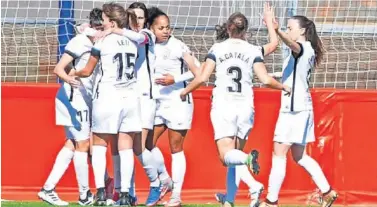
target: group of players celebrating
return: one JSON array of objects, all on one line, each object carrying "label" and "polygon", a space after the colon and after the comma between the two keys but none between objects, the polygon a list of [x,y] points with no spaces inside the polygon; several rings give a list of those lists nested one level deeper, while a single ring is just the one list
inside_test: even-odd
[{"label": "group of players celebrating", "polygon": [[[186,44],[171,35],[169,16],[156,7],[147,8],[142,2],[134,2],[126,9],[117,3],[105,3],[101,9],[95,7],[90,13],[89,22],[76,27],[78,33],[66,46],[65,51],[53,72],[64,82],[56,95],[56,124],[64,126],[67,140],[57,156],[53,168],[38,197],[52,205],[65,206],[69,204],[60,199],[55,191],[56,185],[73,159],[79,190],[79,205],[108,205],[133,206],[138,204],[134,184],[134,153],[141,163],[150,182],[150,191],[145,206],[155,206],[166,194],[171,192],[170,200],[166,203],[167,207],[181,206],[181,192],[186,169],[186,162],[183,147],[184,139],[191,126],[193,111],[193,99],[191,93],[210,77],[214,71],[216,78],[212,96],[211,118],[215,141],[221,162],[227,167],[226,193],[216,193],[216,199],[224,206],[232,206],[241,180],[248,185],[251,197],[250,207],[278,207],[278,195],[285,176],[286,156],[290,149],[295,161],[307,171],[323,194],[321,207],[330,207],[337,197],[337,193],[332,189],[317,162],[305,153],[306,144],[315,141],[312,99],[308,88],[311,71],[320,63],[323,53],[322,43],[317,34],[315,24],[305,16],[294,16],[289,19],[286,33],[280,29],[274,15],[274,9],[267,2],[264,6],[263,21],[268,30],[270,42],[258,47],[247,42],[248,20],[240,11],[231,15],[226,23],[216,26],[217,39],[222,40],[212,46],[204,62],[200,63],[192,54]],[[281,106],[275,130],[272,166],[269,178],[267,199],[261,203],[260,198],[265,186],[254,179],[251,173],[259,174],[258,151],[254,150],[247,154],[242,151],[254,123],[253,74],[267,87],[281,91]],[[280,38],[292,51],[283,64],[281,73],[268,74],[264,62],[264,57],[275,52]],[[167,171],[162,153],[156,145],[158,139],[167,129],[172,159],[172,178]],[[107,144],[110,144],[114,168],[114,179],[108,176],[106,166]],[[88,156],[93,169],[97,192],[95,196],[90,192],[88,177]],[[282,82],[275,81],[278,76]]]}]

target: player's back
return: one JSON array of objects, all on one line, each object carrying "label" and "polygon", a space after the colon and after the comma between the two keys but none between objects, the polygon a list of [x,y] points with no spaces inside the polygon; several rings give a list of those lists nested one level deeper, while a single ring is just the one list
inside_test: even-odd
[{"label": "player's back", "polygon": [[260,47],[254,46],[243,40],[237,39],[229,39],[225,41],[214,45],[209,53],[209,57],[216,60],[216,68],[215,77],[216,75],[215,87],[213,91],[213,98],[223,100],[248,100],[252,105],[253,99],[253,91],[252,87],[253,71],[253,66],[255,59],[261,56]]},{"label": "player's back", "polygon": [[118,91],[124,89],[134,89],[136,81],[134,72],[135,62],[137,55],[137,46],[131,41],[126,37],[115,34],[110,34],[102,40],[96,43],[92,50],[92,54],[100,56],[100,63],[99,72],[100,78],[98,78],[97,87],[97,96],[102,91],[109,92]]}]

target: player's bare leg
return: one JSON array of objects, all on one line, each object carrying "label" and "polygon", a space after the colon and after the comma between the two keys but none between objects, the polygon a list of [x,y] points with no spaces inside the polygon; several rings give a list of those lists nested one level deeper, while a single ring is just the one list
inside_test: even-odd
[{"label": "player's bare leg", "polygon": [[338,197],[337,193],[333,190],[332,189],[327,180],[321,168],[317,162],[312,158],[306,154],[306,149],[305,145],[292,144],[291,149],[292,156],[296,163],[298,164],[306,170],[311,176],[313,180],[323,195],[322,203],[322,207],[330,207],[337,198]]},{"label": "player's bare leg", "polygon": [[153,140],[153,131],[151,132],[150,133],[148,129],[142,129],[142,133],[137,134],[134,140],[134,152],[136,156],[137,156],[145,171],[149,179],[150,183],[150,191],[146,202],[146,206],[153,206],[157,204],[160,199],[161,192],[160,189],[160,181],[158,177],[158,173],[152,153],[145,147],[148,136],[150,137],[150,140]]},{"label": "player's bare leg", "polygon": [[171,197],[169,201],[166,205],[167,206],[172,207],[181,206],[181,195],[182,187],[186,170],[186,159],[184,154],[183,147],[184,139],[187,133],[187,130],[178,130],[168,129],[168,133],[170,148],[172,156],[172,172],[173,188]]},{"label": "player's bare leg", "polygon": [[162,186],[161,191],[160,199],[162,199],[165,195],[171,191],[173,187],[172,185],[173,183],[166,169],[165,163],[164,162],[164,158],[160,150],[156,145],[157,142],[161,135],[165,132],[167,128],[166,125],[162,124],[160,125],[155,125],[153,131],[153,135],[152,137],[148,136],[146,143],[146,148],[150,150],[153,156],[158,172],[160,181]]},{"label": "player's bare leg", "polygon": [[106,156],[108,141],[115,138],[117,134],[111,134],[93,133],[92,159],[92,165],[94,174],[96,189],[97,187],[96,199],[94,205],[101,206],[106,205],[106,201],[105,180],[104,180],[106,168]]},{"label": "player's bare leg", "polygon": [[57,156],[53,167],[48,178],[47,179],[42,189],[38,194],[38,197],[44,201],[53,205],[60,206],[67,206],[68,202],[61,200],[55,191],[56,184],[57,184],[65,172],[69,165],[74,155],[75,148],[74,143],[74,141],[72,140],[67,139],[64,145],[60,151]]}]

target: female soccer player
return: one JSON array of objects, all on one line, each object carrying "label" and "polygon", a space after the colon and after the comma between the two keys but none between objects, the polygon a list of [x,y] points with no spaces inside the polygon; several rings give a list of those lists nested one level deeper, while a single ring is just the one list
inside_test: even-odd
[{"label": "female soccer player", "polygon": [[309,89],[309,82],[311,73],[315,66],[319,65],[323,55],[323,50],[322,43],[317,34],[314,22],[303,16],[293,16],[288,21],[286,33],[279,29],[279,24],[275,21],[274,26],[277,33],[287,46],[291,49],[291,53],[283,63],[282,82],[292,88],[291,96],[281,95],[281,106],[278,120],[276,125],[274,139],[274,151],[272,161],[272,168],[270,173],[268,193],[266,201],[260,206],[269,207],[277,207],[278,203],[278,195],[286,173],[286,156],[290,148],[293,159],[309,173],[323,195],[322,207],[330,207],[337,198],[337,193],[332,189],[327,180],[318,163],[307,154],[305,149],[307,143],[314,142],[315,139],[314,130],[313,105]]},{"label": "female soccer player", "polygon": [[[154,128],[153,139],[148,139],[146,146],[152,153],[158,167],[159,173],[164,186],[162,194],[163,195],[172,188],[171,181],[164,164],[164,159],[160,150],[155,146],[158,139],[168,127],[170,146],[172,156],[172,176],[174,184],[173,193],[167,206],[178,206],[182,203],[180,196],[186,168],[186,163],[183,151],[183,142],[188,129],[190,129],[193,110],[193,105],[191,95],[188,95],[187,101],[183,102],[180,99],[179,94],[187,84],[184,82],[177,82],[172,85],[166,86],[159,84],[154,87],[156,103],[157,103],[156,116],[154,122]],[[195,76],[199,73],[199,69],[194,62],[195,61],[188,48],[185,44],[171,35],[171,30],[168,16],[158,8],[153,7],[148,10],[150,30],[156,35],[155,56],[156,54],[155,71],[155,77],[162,77],[168,73],[172,74],[177,77],[185,73],[184,67],[186,64]],[[155,82],[159,83],[158,78]]]},{"label": "female soccer player", "polygon": [[[64,146],[59,153],[57,157],[53,168],[45,184],[42,189],[38,194],[39,198],[53,205],[62,206],[68,205],[68,203],[60,199],[54,190],[56,185],[68,167],[73,157],[74,165],[78,182],[80,195],[78,201],[80,205],[90,205],[93,201],[93,197],[89,189],[88,178],[88,165],[87,161],[89,148],[90,128],[90,121],[92,101],[92,77],[84,78],[78,80],[68,75],[65,69],[73,67],[74,70],[81,70],[85,65],[89,58],[91,49],[93,45],[93,38],[80,34],[70,40],[65,49],[65,51],[54,70],[55,74],[64,82],[58,92],[55,100],[56,104],[56,125],[64,125],[67,139]],[[96,8],[91,11],[89,16],[90,22],[90,27],[96,30],[102,30],[102,11]]]},{"label": "female soccer player", "polygon": [[[239,184],[241,180],[247,184],[249,188],[249,192],[252,199],[249,206],[252,207],[259,205],[259,199],[263,190],[263,184],[255,180],[249,172],[245,165],[237,165],[235,168],[236,177],[236,181],[235,190],[230,192],[234,192],[233,196],[229,195],[232,199],[230,200],[234,200],[235,193],[238,188]],[[262,52],[262,56],[267,56],[276,50],[278,43],[278,39],[277,35],[273,26],[273,22],[275,17],[273,8],[267,3],[264,4],[263,22],[267,27],[269,35],[270,42],[260,48]],[[217,40],[224,40],[229,38],[229,33],[227,32],[227,28],[226,23],[221,26],[216,26]],[[217,193],[216,198],[220,203],[224,204],[227,199],[227,194]],[[243,150],[244,146],[239,144],[236,146],[239,150]]]},{"label": "female soccer player", "polygon": [[186,99],[187,94],[194,90],[207,80],[216,67],[216,78],[212,101],[211,119],[214,130],[216,143],[222,163],[228,167],[227,180],[227,191],[226,200],[223,206],[233,206],[234,199],[237,186],[235,166],[240,165],[248,165],[255,174],[259,173],[259,166],[257,162],[258,152],[253,150],[249,155],[236,148],[237,144],[243,147],[253,126],[254,118],[254,98],[252,86],[253,70],[260,81],[265,85],[271,88],[276,89],[283,90],[289,93],[290,88],[281,84],[268,75],[263,60],[263,56],[259,47],[252,45],[245,41],[245,37],[248,27],[248,22],[246,18],[243,14],[236,12],[229,17],[226,26],[230,38],[223,42],[214,44],[210,50],[203,68],[202,74],[194,79],[181,93],[182,100]]},{"label": "female soccer player", "polygon": [[[93,137],[93,149],[92,156],[93,168],[97,190],[96,205],[106,205],[106,198],[103,179],[106,166],[106,157],[107,143],[109,139],[118,139],[118,147],[120,158],[121,186],[120,201],[120,205],[131,205],[131,199],[129,193],[131,180],[134,166],[133,153],[133,140],[136,133],[140,133],[141,127],[139,101],[136,89],[136,79],[134,75],[134,67],[137,54],[137,48],[135,44],[127,38],[116,34],[111,34],[101,40],[97,41],[91,52],[91,56],[88,63],[83,70],[74,72],[74,75],[81,77],[86,77],[92,74],[96,64],[100,61],[101,64],[100,69],[101,76],[98,81],[94,92],[92,125]],[[128,25],[129,20],[136,25],[136,18],[133,12],[127,11],[120,5],[113,3],[108,3],[103,5],[103,12],[102,16],[104,29],[112,27],[119,28],[123,28]]]}]

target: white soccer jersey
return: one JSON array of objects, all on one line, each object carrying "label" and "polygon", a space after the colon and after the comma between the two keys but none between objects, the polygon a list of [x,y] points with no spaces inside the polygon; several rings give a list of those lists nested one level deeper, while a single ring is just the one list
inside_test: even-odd
[{"label": "white soccer jersey", "polygon": [[138,89],[141,95],[146,97],[153,98],[152,86],[154,85],[152,83],[153,79],[152,79],[154,72],[155,62],[156,58],[154,49],[155,45],[156,38],[154,34],[149,30],[144,28],[141,32],[148,36],[148,44],[139,45],[138,48],[138,55],[136,61],[135,68],[138,87]]},{"label": "white soccer jersey", "polygon": [[249,100],[250,104],[253,104],[253,85],[252,81],[253,77],[253,64],[256,62],[263,62],[263,55],[260,47],[252,45],[243,40],[237,39],[229,39],[223,42],[214,44],[210,50],[207,58],[210,58],[216,62],[216,70],[215,74],[216,78],[215,85],[216,86],[213,90],[213,99],[218,99],[216,98],[231,100]]},{"label": "white soccer jersey", "polygon": [[[74,121],[76,114],[75,110],[79,111],[82,109],[88,111],[91,107],[91,100],[93,84],[93,76],[86,78],[81,78],[82,86],[78,88],[73,88],[67,83],[63,83],[56,96],[56,125],[73,126],[80,125],[80,121]],[[78,70],[78,71],[85,67],[88,61],[93,44],[87,36],[80,34],[69,41],[65,48],[65,53],[68,54],[75,59],[72,61],[73,69]]]},{"label": "white soccer jersey", "polygon": [[123,36],[115,34],[111,34],[95,44],[92,50],[92,55],[100,57],[99,76],[94,93],[94,97],[98,98],[102,93],[110,93],[114,92],[118,90],[127,89],[133,89],[136,83],[135,73],[134,71],[135,63],[137,56],[137,47],[135,43],[131,41],[127,38]]},{"label": "white soccer jersey", "polygon": [[312,110],[313,108],[311,96],[309,88],[309,84],[310,78],[311,73],[314,68],[315,58],[315,53],[309,41],[304,42],[298,42],[301,47],[301,53],[296,57],[291,53],[284,62],[283,66],[282,81],[283,84],[291,87],[291,96],[286,96],[284,92],[282,92],[281,97],[281,111],[297,111]]},{"label": "white soccer jersey", "polygon": [[[177,76],[186,72],[187,72],[187,68],[184,63],[183,54],[186,52],[190,52],[189,48],[181,41],[172,36],[171,36],[167,42],[162,44],[156,44],[155,47],[156,60],[155,69],[155,78],[161,77],[165,74],[170,74],[174,76]],[[180,100],[180,94],[182,90],[186,87],[187,83],[185,81],[181,82],[175,83],[173,85],[165,86],[159,85],[155,85],[156,98],[159,99],[176,100]],[[191,102],[191,95],[188,95],[188,101]]]}]

